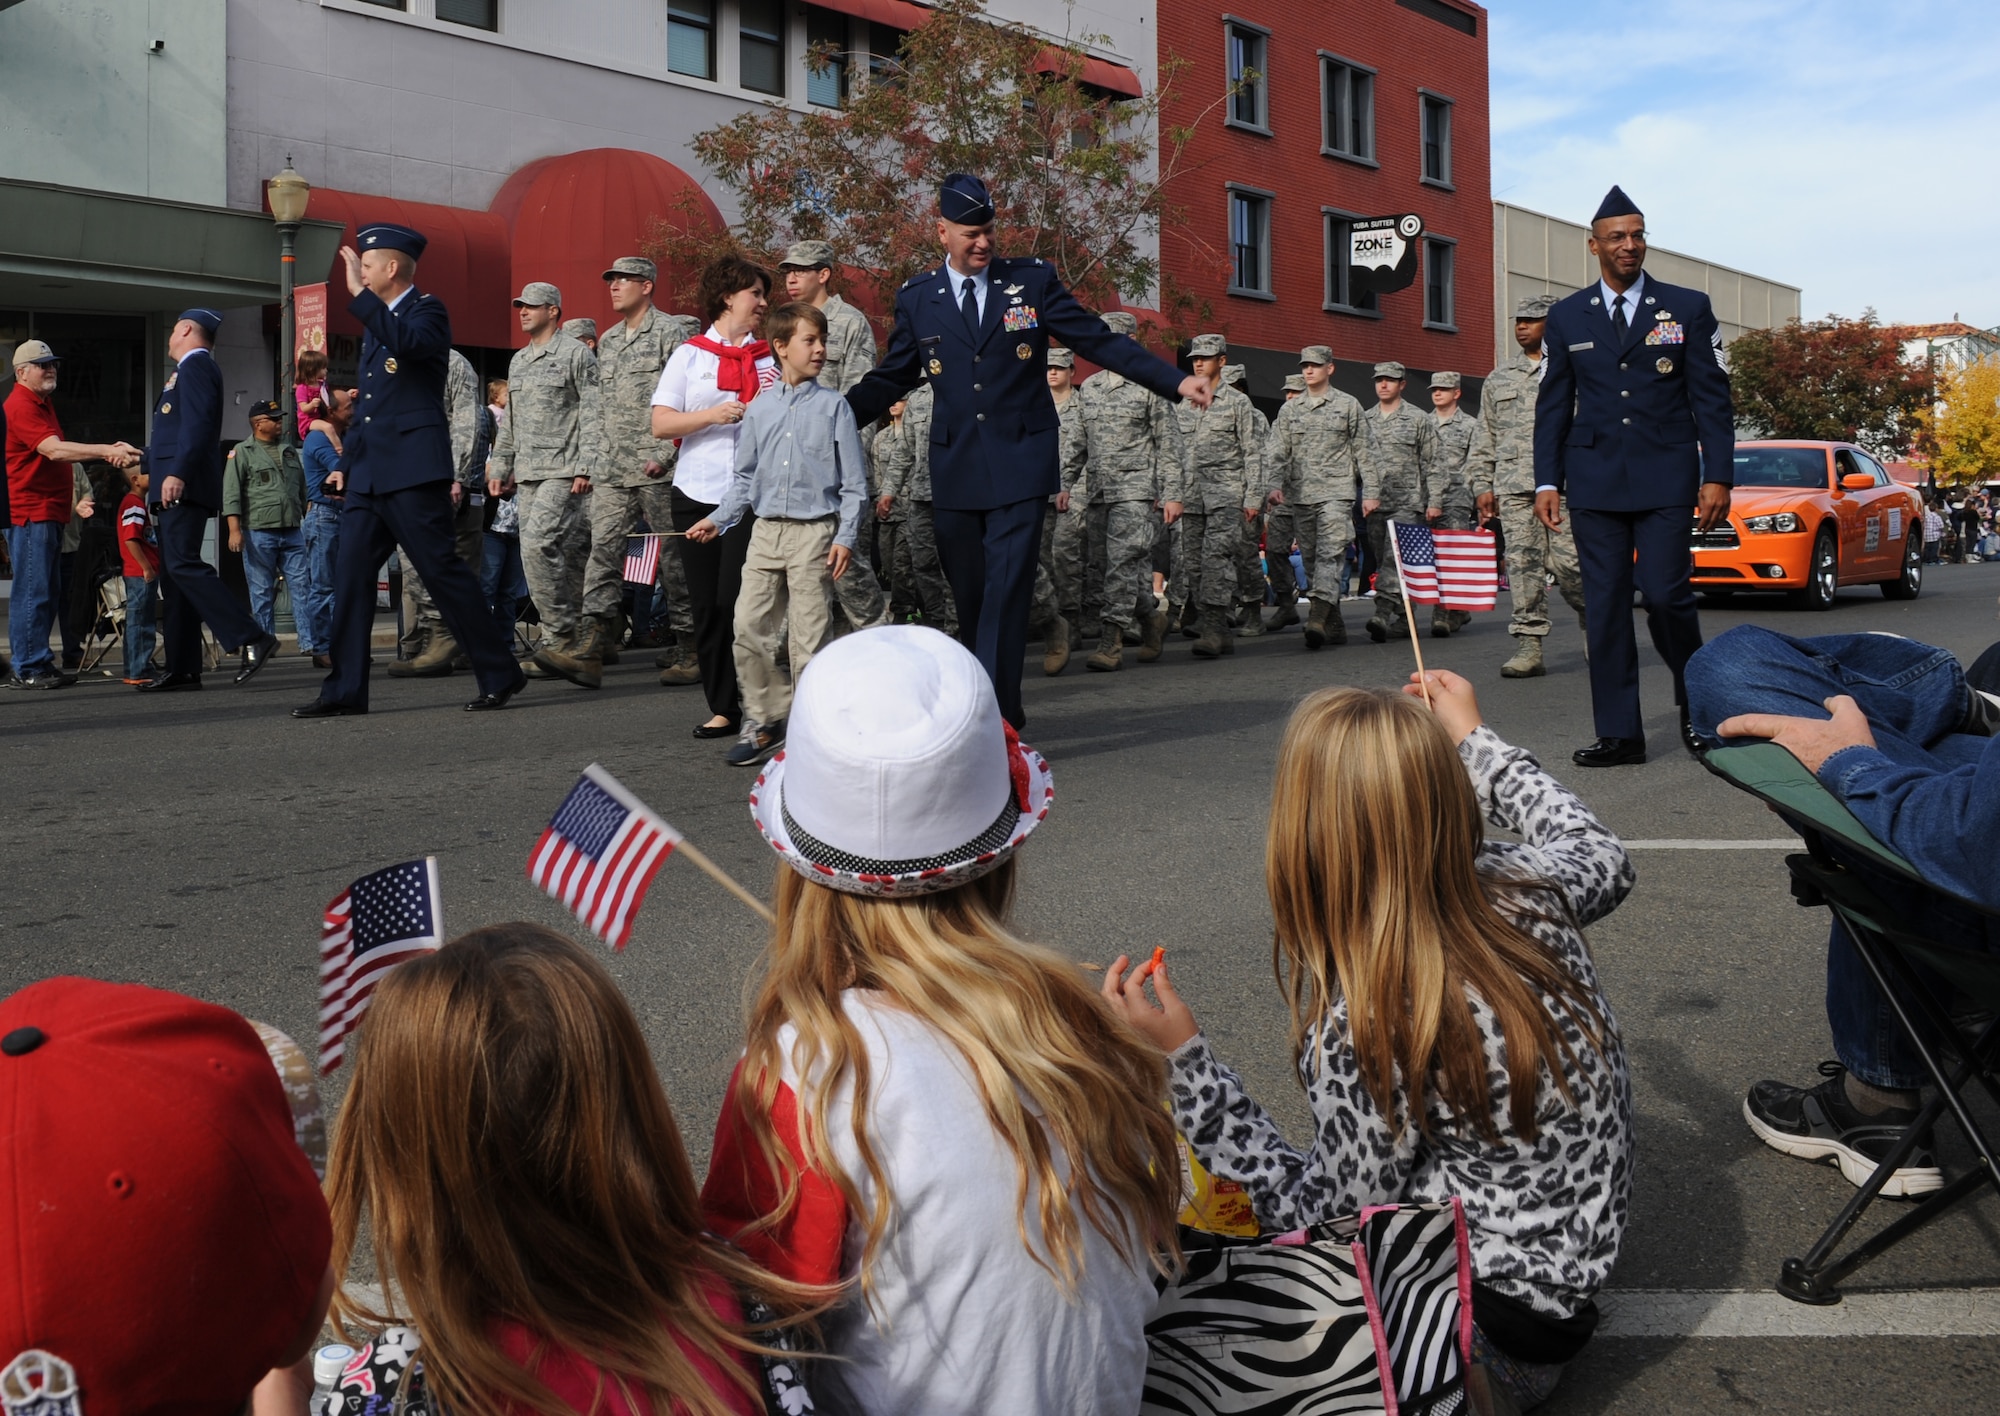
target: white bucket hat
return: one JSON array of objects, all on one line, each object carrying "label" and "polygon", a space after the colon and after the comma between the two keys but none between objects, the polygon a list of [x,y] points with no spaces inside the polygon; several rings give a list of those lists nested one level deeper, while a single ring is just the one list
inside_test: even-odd
[{"label": "white bucket hat", "polygon": [[833,889],[869,896],[910,896],[951,889],[987,873],[1009,857],[1047,814],[1054,797],[1051,771],[1040,755],[1020,744],[1000,715],[990,680],[973,655],[953,638],[924,627],[884,626],[842,637],[814,656],[801,674],[787,726],[787,748],[766,765],[749,799],[752,815],[768,843],[803,877]]}]

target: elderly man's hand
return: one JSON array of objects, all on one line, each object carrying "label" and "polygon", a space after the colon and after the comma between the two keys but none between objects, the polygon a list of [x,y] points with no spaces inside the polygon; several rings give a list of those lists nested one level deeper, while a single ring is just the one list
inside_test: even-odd
[{"label": "elderly man's hand", "polygon": [[1831,717],[1823,720],[1767,714],[1746,714],[1729,718],[1718,725],[1717,734],[1723,738],[1752,737],[1769,739],[1791,752],[1808,770],[1816,774],[1827,758],[1848,747],[1876,745],[1866,718],[1853,698],[1843,695],[1824,700]]}]

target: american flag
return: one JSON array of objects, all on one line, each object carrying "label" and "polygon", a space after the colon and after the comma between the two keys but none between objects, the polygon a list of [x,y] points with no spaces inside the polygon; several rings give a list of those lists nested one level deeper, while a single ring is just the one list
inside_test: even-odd
[{"label": "american flag", "polygon": [[656,579],[661,543],[659,536],[648,535],[628,537],[622,578],[628,583],[650,587]]},{"label": "american flag", "polygon": [[592,763],[569,794],[532,851],[526,867],[529,878],[572,911],[587,926],[618,950],[629,940],[633,920],[658,869],[683,837],[599,766]]},{"label": "american flag", "polygon": [[1404,589],[1412,603],[1439,603],[1447,608],[1463,610],[1489,610],[1495,607],[1498,589],[1495,536],[1490,532],[1477,530],[1434,530],[1426,526],[1393,522],[1397,563]]},{"label": "american flag", "polygon": [[343,1061],[346,1037],[358,1027],[378,983],[394,966],[444,943],[437,864],[433,857],[381,869],[355,882],[328,905],[324,915],[321,958],[320,1064],[323,1075],[331,1073]]}]

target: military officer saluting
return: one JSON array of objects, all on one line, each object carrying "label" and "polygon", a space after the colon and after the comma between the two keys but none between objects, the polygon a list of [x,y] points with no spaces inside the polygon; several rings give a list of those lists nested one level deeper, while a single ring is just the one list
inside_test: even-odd
[{"label": "military officer saluting", "polygon": [[1594,216],[1588,246],[1599,262],[1601,280],[1561,300],[1549,311],[1546,367],[1538,397],[1535,429],[1536,515],[1552,529],[1560,525],[1560,499],[1567,497],[1587,602],[1589,663],[1597,741],[1572,755],[1580,766],[1606,766],[1644,762],[1646,751],[1639,696],[1638,659],[1630,606],[1635,580],[1646,604],[1652,640],[1673,674],[1683,739],[1694,750],[1686,715],[1683,670],[1702,640],[1691,581],[1690,516],[1704,532],[1727,514],[1733,481],[1734,419],[1728,379],[1719,359],[1720,335],[1708,296],[1645,277],[1646,244],[1643,214],[1615,185]]},{"label": "military officer saluting", "polygon": [[992,677],[1003,716],[1017,728],[1025,722],[1019,691],[1042,521],[1050,497],[1058,492],[1058,415],[1046,382],[1046,353],[1050,337],[1165,397],[1182,396],[1204,407],[1211,397],[1204,381],[1186,377],[1127,337],[1114,334],[1072,296],[1055,270],[1040,258],[995,258],[995,209],[983,181],[954,173],[940,185],[938,236],[947,256],[943,265],[906,283],[896,298],[894,329],[883,362],[846,395],[859,424],[872,423],[921,381],[935,391],[929,453],[940,556],[958,608],[960,635]]},{"label": "military officer saluting", "polygon": [[361,352],[359,413],[348,432],[340,466],[344,501],[334,580],[332,667],[316,700],[292,711],[296,718],[319,718],[367,712],[369,653],[378,567],[398,544],[415,564],[447,628],[471,659],[481,695],[465,705],[468,711],[498,710],[525,684],[503,627],[490,613],[474,572],[455,554],[452,497],[454,467],[444,397],[452,330],[443,302],[414,288],[417,263],[427,243],[418,231],[378,223],[357,231],[361,253],[344,245],[340,251],[352,300],[348,309],[366,330]]}]

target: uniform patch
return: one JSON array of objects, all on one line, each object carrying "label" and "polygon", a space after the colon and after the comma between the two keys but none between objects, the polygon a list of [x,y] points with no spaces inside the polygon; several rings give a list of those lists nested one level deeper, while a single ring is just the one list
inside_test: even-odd
[{"label": "uniform patch", "polygon": [[1656,361],[1656,368],[1657,372],[1664,375],[1672,372],[1674,367],[1671,359],[1663,356]]},{"label": "uniform patch", "polygon": [[74,1368],[70,1364],[46,1351],[30,1348],[16,1356],[0,1374],[0,1405],[9,1416],[81,1416],[81,1407]]},{"label": "uniform patch", "polygon": [[1032,357],[1033,350],[1031,345],[1025,342],[1017,345],[1017,358],[1025,361]]},{"label": "uniform patch", "polygon": [[1587,341],[1580,343],[1575,343],[1568,346],[1570,352],[1578,352],[1594,349],[1594,341]]},{"label": "uniform patch", "polygon": [[1037,308],[1023,305],[1009,308],[1003,314],[1003,324],[1006,332],[1017,333],[1039,327]]},{"label": "uniform patch", "polygon": [[384,360],[384,371],[391,374],[398,372],[398,364],[396,359],[392,356]]},{"label": "uniform patch", "polygon": [[1685,341],[1685,333],[1684,326],[1677,322],[1659,323],[1646,334],[1645,343],[1649,345],[1682,345]]}]

